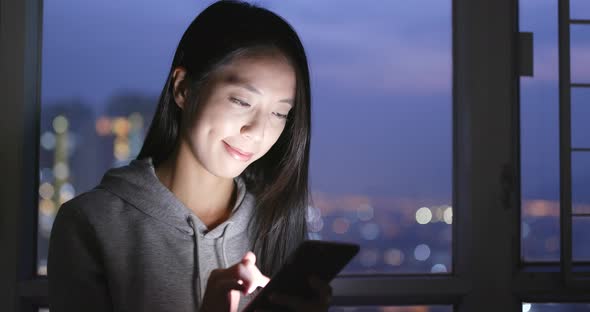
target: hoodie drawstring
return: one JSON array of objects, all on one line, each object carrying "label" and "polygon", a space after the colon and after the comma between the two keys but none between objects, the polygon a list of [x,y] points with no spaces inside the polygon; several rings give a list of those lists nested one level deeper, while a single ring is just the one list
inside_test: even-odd
[{"label": "hoodie drawstring", "polygon": [[187,219],[189,225],[193,231],[194,255],[194,273],[195,279],[194,277],[193,283],[195,290],[197,298],[197,311],[200,306],[202,299],[202,292],[200,280],[200,274],[199,272],[200,268],[198,248],[199,244],[200,237],[199,233],[196,228],[194,222],[189,215]]},{"label": "hoodie drawstring", "polygon": [[225,245],[226,239],[226,233],[228,229],[232,223],[230,221],[225,227],[222,235],[221,244],[221,250],[223,262],[223,268],[227,268],[228,267],[228,263],[226,255]]}]

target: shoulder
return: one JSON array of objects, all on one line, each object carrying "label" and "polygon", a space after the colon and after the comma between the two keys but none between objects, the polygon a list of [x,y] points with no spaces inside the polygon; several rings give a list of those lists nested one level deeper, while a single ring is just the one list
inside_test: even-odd
[{"label": "shoulder", "polygon": [[96,188],[83,193],[64,203],[60,208],[56,217],[56,221],[60,219],[74,219],[80,222],[86,222],[92,224],[99,224],[108,222],[115,218],[129,209],[129,205],[123,200],[107,190]]}]

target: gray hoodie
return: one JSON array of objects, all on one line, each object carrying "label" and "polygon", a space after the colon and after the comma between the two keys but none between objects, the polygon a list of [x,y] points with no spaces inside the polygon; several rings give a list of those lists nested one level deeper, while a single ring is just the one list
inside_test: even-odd
[{"label": "gray hoodie", "polygon": [[[98,187],[77,197],[66,203],[59,210],[52,229],[48,261],[50,308],[52,312],[89,311],[167,311],[180,312],[197,311],[204,294],[210,272],[216,268],[224,268],[239,262],[251,245],[247,229],[254,205],[254,197],[246,191],[244,182],[239,178],[235,179],[237,187],[237,198],[231,217],[211,231],[157,179],[151,160],[133,160],[130,165],[108,171]],[[240,308],[249,300],[249,296],[241,299]]]}]

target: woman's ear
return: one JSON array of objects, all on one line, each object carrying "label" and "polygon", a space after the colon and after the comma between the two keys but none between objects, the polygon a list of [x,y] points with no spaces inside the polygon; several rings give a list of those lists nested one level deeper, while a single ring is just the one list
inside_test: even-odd
[{"label": "woman's ear", "polygon": [[186,69],[182,67],[176,67],[173,71],[172,75],[173,89],[173,96],[176,103],[182,111],[185,107],[185,106],[188,101],[188,97],[189,91],[188,82],[186,78]]}]

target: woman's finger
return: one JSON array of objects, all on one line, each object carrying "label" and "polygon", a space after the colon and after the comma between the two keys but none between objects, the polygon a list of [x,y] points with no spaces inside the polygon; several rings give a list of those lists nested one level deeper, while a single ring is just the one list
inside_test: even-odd
[{"label": "woman's finger", "polygon": [[254,291],[258,287],[265,287],[268,283],[270,279],[261,273],[257,266],[255,265],[256,259],[255,254],[249,251],[245,255],[242,260],[241,263],[246,266],[247,271],[251,274],[251,278],[246,281],[247,289],[248,294]]},{"label": "woman's finger", "polygon": [[242,260],[242,263],[247,264],[255,264],[256,260],[256,257],[254,253],[250,251],[248,251],[244,256]]},{"label": "woman's finger", "polygon": [[232,312],[237,312],[238,310],[239,303],[240,297],[240,292],[232,289],[228,295],[229,297],[230,307],[229,311]]}]

